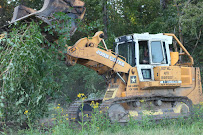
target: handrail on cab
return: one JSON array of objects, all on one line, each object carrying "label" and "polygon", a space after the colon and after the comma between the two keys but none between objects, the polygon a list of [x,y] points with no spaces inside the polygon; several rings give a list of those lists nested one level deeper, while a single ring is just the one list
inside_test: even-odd
[{"label": "handrail on cab", "polygon": [[182,49],[189,58],[190,59],[190,63],[185,63],[189,66],[193,66],[194,65],[194,61],[193,58],[183,45],[175,35],[176,34],[170,33],[164,33],[164,35],[171,36],[175,39],[180,47],[181,49],[182,47]]}]

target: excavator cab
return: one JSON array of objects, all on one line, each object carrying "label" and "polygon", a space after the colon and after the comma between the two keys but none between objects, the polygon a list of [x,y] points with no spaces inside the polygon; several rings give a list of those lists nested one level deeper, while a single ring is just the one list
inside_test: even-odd
[{"label": "excavator cab", "polygon": [[124,56],[126,58],[126,62],[130,64],[133,67],[137,67],[138,72],[140,81],[154,81],[154,70],[153,72],[154,67],[161,66],[169,66],[170,64],[170,55],[169,44],[172,44],[172,37],[161,34],[153,34],[146,33],[142,34],[135,34],[119,37],[115,39],[116,46],[115,50],[117,54]]},{"label": "excavator cab", "polygon": [[[143,90],[164,89],[168,88],[172,90],[179,89],[183,87],[188,87],[184,89],[192,88],[196,84],[191,81],[195,79],[195,74],[200,70],[191,66],[195,63],[193,63],[193,59],[189,53],[177,38],[174,34],[162,34],[164,33],[156,34],[151,34],[147,33],[139,34],[134,33],[134,34],[119,37],[115,39],[115,45],[116,43],[115,52],[116,54],[124,56],[126,58],[126,62],[132,66],[131,70],[135,69],[137,74],[132,75],[137,77],[136,84],[137,88],[129,88],[127,85],[127,88],[125,96],[129,96],[136,95],[136,91],[130,91],[133,89],[137,89],[141,91]],[[173,38],[179,44],[179,48],[183,49],[183,53],[173,52],[172,46]],[[188,56],[189,62],[187,63],[181,62],[180,59],[184,55]],[[129,76],[132,76],[131,72],[129,72]],[[174,92],[168,92],[171,94]],[[182,92],[180,95],[184,95]],[[146,94],[146,92],[143,93]]]}]

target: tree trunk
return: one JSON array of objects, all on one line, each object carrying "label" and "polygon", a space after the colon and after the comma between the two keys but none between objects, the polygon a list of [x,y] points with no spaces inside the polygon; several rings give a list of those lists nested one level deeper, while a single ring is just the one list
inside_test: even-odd
[{"label": "tree trunk", "polygon": [[160,5],[162,9],[165,9],[166,7],[166,0],[160,0]]},{"label": "tree trunk", "polygon": [[107,31],[108,20],[107,15],[107,0],[103,0],[103,17],[104,31],[104,39],[107,39],[108,38]]},{"label": "tree trunk", "polygon": [[[175,52],[178,52],[177,43],[174,39],[173,41],[173,47]],[[174,28],[174,32],[173,32],[176,36],[176,25]]]}]

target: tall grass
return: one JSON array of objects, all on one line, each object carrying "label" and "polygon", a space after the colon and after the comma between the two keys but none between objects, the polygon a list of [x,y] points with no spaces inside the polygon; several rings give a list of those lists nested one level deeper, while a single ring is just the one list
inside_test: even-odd
[{"label": "tall grass", "polygon": [[[132,135],[136,134],[141,135],[163,135],[167,134],[180,135],[184,134],[185,135],[198,135],[203,134],[203,105],[194,106],[194,114],[187,118],[169,119],[159,120],[161,121],[150,120],[146,118],[139,122],[132,119],[126,124],[112,123],[110,121],[99,109],[97,103],[92,103],[93,111],[92,116],[85,116],[85,114],[82,114],[83,117],[91,117],[90,121],[72,122],[70,121],[67,114],[65,114],[64,110],[59,104],[54,108],[55,112],[52,116],[50,123],[50,126],[44,123],[39,124],[29,123],[31,127],[28,129],[15,131],[11,130],[8,132],[2,132],[2,134],[17,134],[22,135],[20,134],[40,135],[38,134],[49,135],[51,134],[56,135],[77,135],[75,134],[82,135],[107,135],[111,134],[116,135],[116,134],[123,135]],[[82,101],[85,99],[83,97]]]}]

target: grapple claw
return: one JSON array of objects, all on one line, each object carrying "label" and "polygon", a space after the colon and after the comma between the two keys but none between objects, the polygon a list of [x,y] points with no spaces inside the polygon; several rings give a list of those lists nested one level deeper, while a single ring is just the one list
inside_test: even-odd
[{"label": "grapple claw", "polygon": [[[21,5],[15,7],[14,11],[13,16],[9,24],[12,24],[19,21],[30,22],[31,20],[31,19],[35,21],[40,21],[42,20],[45,24],[50,25],[52,24],[52,21],[56,20],[53,15],[54,13],[58,12],[62,12],[69,16],[71,19],[69,20],[71,24],[70,30],[69,34],[72,36],[77,28],[75,19],[81,19],[84,17],[85,11],[84,2],[83,2],[79,0],[44,0],[44,2],[43,7],[39,10],[38,11],[28,7]],[[5,28],[7,32],[8,29]],[[69,23],[68,21],[67,23]],[[44,28],[44,25],[43,26]]]}]

